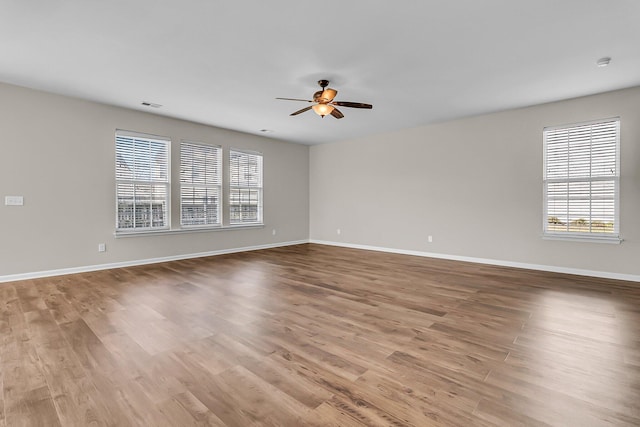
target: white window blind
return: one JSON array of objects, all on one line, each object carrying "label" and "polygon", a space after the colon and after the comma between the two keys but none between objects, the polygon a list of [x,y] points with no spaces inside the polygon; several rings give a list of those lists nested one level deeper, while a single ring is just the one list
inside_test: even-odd
[{"label": "white window blind", "polygon": [[619,234],[618,208],[619,204],[619,144],[620,122],[618,118],[579,124],[544,129],[544,234],[552,236],[593,237],[603,237],[618,238]]},{"label": "white window blind", "polygon": [[116,131],[116,231],[139,231],[169,228],[169,140],[154,136],[138,134],[122,131]]},{"label": "white window blind", "polygon": [[229,174],[230,187],[229,192],[229,222],[233,225],[262,223],[263,195],[263,158],[262,154],[242,151],[230,149]]},{"label": "white window blind", "polygon": [[180,171],[181,193],[181,226],[221,226],[221,216],[222,156],[221,147],[189,142],[181,142],[181,164]]}]

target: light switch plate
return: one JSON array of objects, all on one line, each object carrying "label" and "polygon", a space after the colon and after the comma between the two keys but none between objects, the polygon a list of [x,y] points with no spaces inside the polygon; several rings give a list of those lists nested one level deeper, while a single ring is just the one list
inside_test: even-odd
[{"label": "light switch plate", "polygon": [[5,205],[8,206],[23,206],[24,202],[24,200],[23,196],[5,196]]}]

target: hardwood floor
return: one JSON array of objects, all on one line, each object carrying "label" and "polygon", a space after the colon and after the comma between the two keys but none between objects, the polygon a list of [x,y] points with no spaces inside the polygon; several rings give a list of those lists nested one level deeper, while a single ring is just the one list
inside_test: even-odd
[{"label": "hardwood floor", "polygon": [[640,426],[640,284],[307,244],[260,251],[42,279],[0,284],[0,363],[1,373],[0,426],[64,426],[111,425],[176,426],[199,425],[230,426],[494,426]]}]

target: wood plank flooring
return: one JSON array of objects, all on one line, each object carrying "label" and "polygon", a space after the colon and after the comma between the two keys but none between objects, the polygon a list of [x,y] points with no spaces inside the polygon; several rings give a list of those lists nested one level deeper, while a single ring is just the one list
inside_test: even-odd
[{"label": "wood plank flooring", "polygon": [[0,284],[0,426],[434,426],[640,426],[640,284],[308,244],[274,249],[136,267]]}]

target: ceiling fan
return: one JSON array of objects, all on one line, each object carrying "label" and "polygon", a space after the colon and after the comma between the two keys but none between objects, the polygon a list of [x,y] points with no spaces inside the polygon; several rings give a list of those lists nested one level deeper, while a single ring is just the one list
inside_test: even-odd
[{"label": "ceiling fan", "polygon": [[339,120],[345,116],[334,106],[368,109],[372,109],[372,105],[364,103],[340,101],[334,101],[334,99],[337,94],[337,90],[327,87],[329,84],[329,80],[319,80],[318,83],[322,89],[314,93],[313,100],[298,99],[292,98],[275,98],[282,100],[300,101],[304,102],[315,103],[313,105],[303,108],[290,114],[292,116],[298,115],[311,109],[323,118],[329,114]]}]

